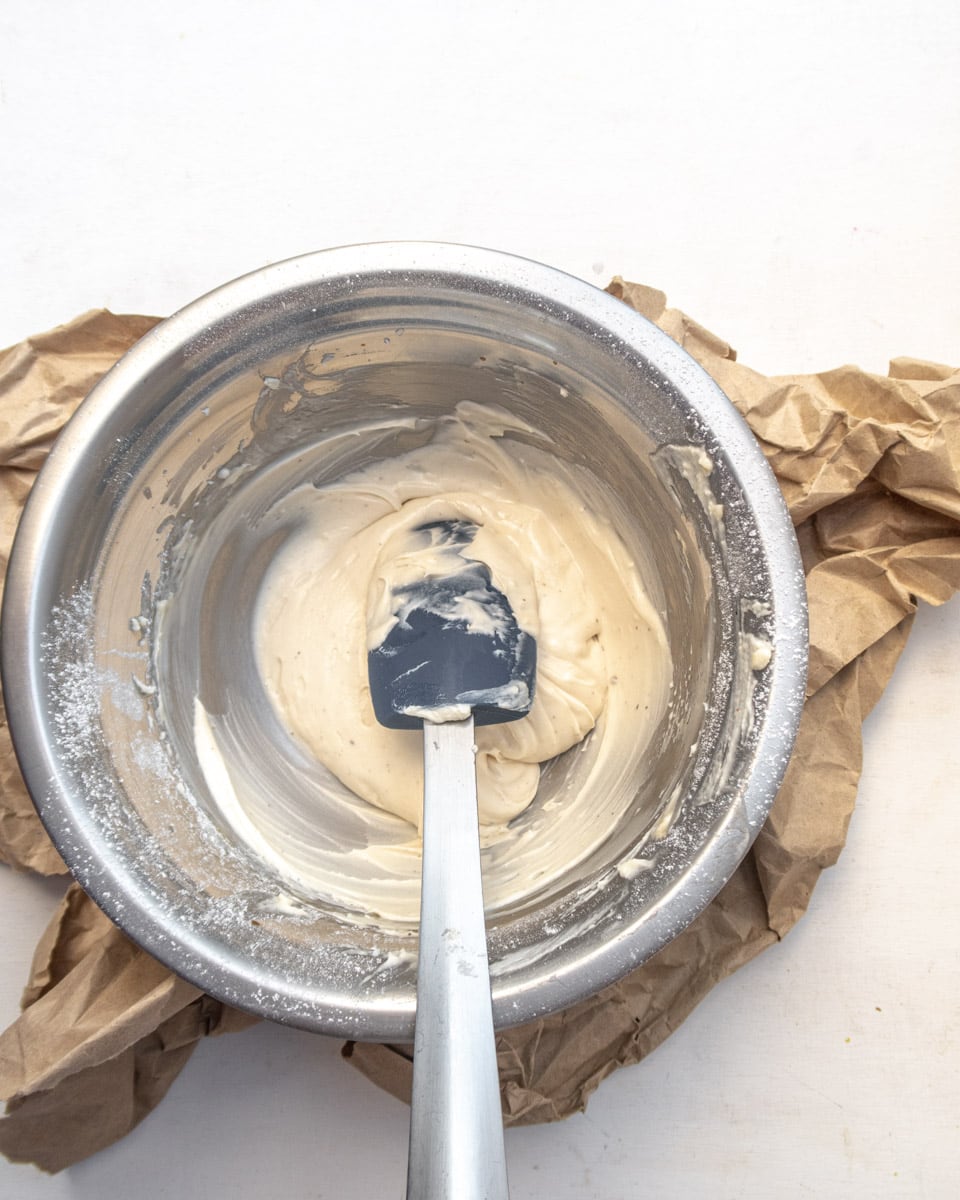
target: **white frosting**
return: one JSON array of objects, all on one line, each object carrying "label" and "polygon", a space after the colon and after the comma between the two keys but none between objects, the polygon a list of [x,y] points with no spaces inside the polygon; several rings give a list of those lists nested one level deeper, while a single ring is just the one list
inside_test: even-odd
[{"label": "white frosting", "polygon": [[[486,905],[493,909],[522,899],[565,873],[603,842],[633,802],[645,773],[644,751],[668,704],[673,669],[662,623],[648,597],[632,557],[605,515],[616,505],[593,476],[508,433],[531,432],[507,414],[467,402],[438,422],[432,441],[320,488],[305,487],[289,500],[299,522],[268,570],[257,613],[256,646],[258,666],[279,718],[294,740],[350,790],[343,802],[369,824],[367,845],[350,849],[350,883],[341,878],[334,852],[310,846],[310,813],[286,811],[282,796],[238,798],[217,762],[216,731],[197,703],[196,742],[204,773],[223,815],[248,845],[300,886],[375,914],[415,922],[418,902],[419,836],[422,795],[422,734],[379,726],[372,709],[367,678],[367,651],[385,626],[367,620],[388,587],[381,567],[412,529],[434,521],[464,519],[479,527],[469,553],[489,566],[493,582],[507,597],[521,626],[537,638],[538,668],[534,703],[527,717],[476,729],[476,753]],[[562,787],[551,786],[551,800],[517,822],[536,796],[543,764],[579,744],[579,752],[563,761]],[[406,841],[376,813],[382,811],[409,823]]]},{"label": "white frosting", "polygon": [[749,656],[750,669],[754,671],[762,671],[768,666],[772,658],[773,648],[769,640],[750,633],[744,633],[743,638],[743,647]]}]

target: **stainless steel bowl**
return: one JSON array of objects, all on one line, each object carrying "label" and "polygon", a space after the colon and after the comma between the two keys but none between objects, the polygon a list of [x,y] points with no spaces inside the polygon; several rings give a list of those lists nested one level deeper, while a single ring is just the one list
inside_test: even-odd
[{"label": "stainless steel bowl", "polygon": [[[123,929],[177,973],[232,1004],[281,1021],[348,1037],[399,1041],[412,1035],[416,983],[409,931],[338,905],[300,897],[233,835],[216,810],[197,762],[189,707],[198,689],[216,692],[223,704],[263,704],[248,641],[253,603],[273,543],[257,522],[269,502],[303,480],[329,480],[397,447],[378,439],[334,436],[364,414],[436,414],[464,395],[516,412],[550,441],[553,453],[594,473],[610,497],[610,517],[653,579],[675,662],[673,705],[657,731],[634,805],[595,852],[550,886],[489,917],[495,1018],[500,1027],[530,1019],[586,997],[648,958],[694,918],[733,873],[767,815],[789,757],[801,709],[806,665],[805,591],[793,530],[775,481],[747,427],[707,374],[663,333],[610,296],[553,269],[496,252],[437,244],[382,244],[329,250],[268,267],[222,287],[162,323],[133,348],[93,392],[64,431],[33,488],[10,561],[3,612],[2,683],[22,771],[48,831],[82,885]],[[309,763],[291,760],[264,711],[261,735],[231,765],[247,787],[265,770],[292,788],[310,787]],[[564,772],[562,759],[548,771],[545,789]]]}]

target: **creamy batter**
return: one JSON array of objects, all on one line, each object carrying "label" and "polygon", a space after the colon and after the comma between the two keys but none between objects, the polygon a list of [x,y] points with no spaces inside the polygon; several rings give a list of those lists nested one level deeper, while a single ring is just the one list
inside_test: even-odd
[{"label": "creamy batter", "polygon": [[[422,777],[422,733],[384,728],[374,717],[367,677],[367,651],[383,632],[378,606],[396,582],[389,569],[412,530],[432,522],[461,520],[477,526],[470,554],[489,567],[493,583],[508,598],[520,626],[536,638],[538,661],[535,700],[527,717],[476,729],[476,756],[487,909],[514,904],[569,872],[606,838],[630,806],[650,768],[643,755],[669,701],[673,672],[664,629],[631,556],[607,515],[616,502],[590,473],[559,460],[534,443],[533,431],[503,411],[466,402],[438,420],[427,444],[372,464],[324,487],[306,486],[283,501],[299,520],[266,572],[256,617],[256,658],[268,694],[288,734],[346,788],[344,804],[367,825],[366,846],[337,855],[310,843],[311,812],[278,811],[282,798],[242,804],[221,784],[215,787],[227,816],[243,839],[305,889],[396,920],[417,920]],[[216,739],[198,701],[196,743],[209,782],[216,773]],[[550,763],[550,784],[538,798],[543,764]],[[397,818],[406,823],[408,838],[397,837]]]}]

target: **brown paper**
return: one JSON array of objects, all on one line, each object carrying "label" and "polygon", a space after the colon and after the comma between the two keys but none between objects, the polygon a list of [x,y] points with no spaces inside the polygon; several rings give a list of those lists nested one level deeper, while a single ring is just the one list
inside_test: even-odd
[{"label": "brown paper", "polygon": [[[659,324],[704,365],[745,415],[777,475],[797,526],[807,577],[811,622],[810,677],[796,749],[769,819],[741,867],[702,915],[651,961],[595,997],[553,1016],[498,1035],[505,1120],[512,1125],[559,1119],[584,1107],[591,1092],[617,1067],[639,1061],[675,1029],[715,983],[784,935],[804,912],[817,877],[841,852],[860,774],[862,721],[881,694],[905,643],[918,599],[940,604],[960,587],[960,374],[951,368],[902,357],[883,378],[847,366],[819,375],[769,379],[738,363],[731,347],[683,314],[667,308],[664,293],[616,279],[609,290]],[[0,1037],[0,1094],[8,1099],[8,1115],[0,1124],[0,1150],[54,1172],[121,1137],[159,1102],[201,1036],[243,1027],[253,1022],[179,980],[130,943],[74,884],[37,949],[19,1020]],[[0,355],[0,558],[3,568],[23,500],[57,430],[92,384],[155,320],[98,312]],[[11,864],[45,872],[65,869],[42,829],[20,779],[4,721],[0,725],[0,854]],[[411,1069],[407,1048],[348,1043],[343,1052],[360,1071],[394,1094],[408,1099]]]},{"label": "brown paper", "polygon": [[72,884],[38,945],[23,998],[24,1015],[0,1037],[0,1072],[9,1113],[0,1124],[0,1149],[10,1160],[33,1162],[47,1171],[57,1171],[111,1143],[134,1127],[161,1100],[202,1036],[244,1027],[256,1020],[230,1009],[174,975],[127,939],[76,884]]}]

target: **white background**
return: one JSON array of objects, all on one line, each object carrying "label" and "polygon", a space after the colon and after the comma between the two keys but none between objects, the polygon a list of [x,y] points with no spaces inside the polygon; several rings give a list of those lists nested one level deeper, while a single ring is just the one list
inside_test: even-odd
[{"label": "white background", "polygon": [[[165,314],[236,274],[296,253],[349,242],[417,238],[471,242],[527,255],[603,285],[614,272],[650,284],[739,349],[741,360],[767,373],[808,372],[852,361],[880,373],[894,354],[960,361],[960,85],[960,8],[951,3],[565,3],[292,3],[6,2],[0,15],[0,346],[94,308]],[[605,1081],[586,1113],[559,1125],[507,1133],[513,1198],[955,1197],[960,1177],[960,891],[957,881],[960,604],[923,612],[892,686],[867,725],[865,775],[845,854],[816,890],[808,916],[786,940],[718,988],[652,1058]],[[123,1143],[54,1178],[0,1161],[0,1197],[33,1200],[193,1197],[402,1197],[407,1111],[340,1061],[337,1042],[265,1025],[202,1044],[160,1108]],[[32,949],[62,886],[0,869],[0,1024],[13,1020]]]}]

